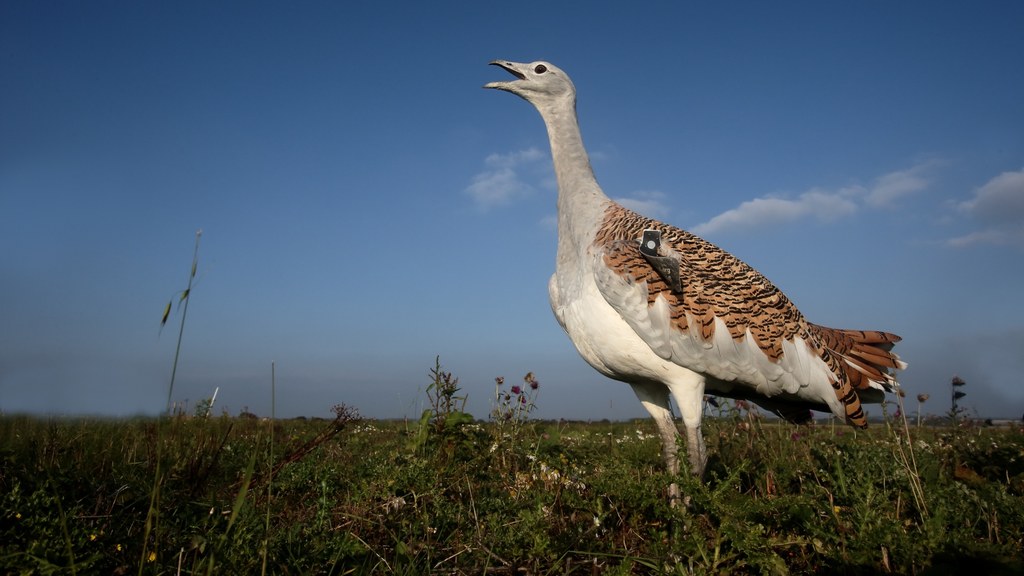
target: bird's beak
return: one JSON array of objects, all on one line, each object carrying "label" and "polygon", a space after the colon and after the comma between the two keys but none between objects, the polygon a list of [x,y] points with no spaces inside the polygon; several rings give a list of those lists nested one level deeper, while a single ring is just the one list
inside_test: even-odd
[{"label": "bird's beak", "polygon": [[518,80],[508,81],[503,81],[491,82],[484,85],[484,88],[504,90],[507,91],[514,91],[514,85],[519,81],[525,80],[526,76],[521,70],[527,65],[524,64],[500,60],[496,60],[489,63],[492,65],[499,66],[518,78]]}]

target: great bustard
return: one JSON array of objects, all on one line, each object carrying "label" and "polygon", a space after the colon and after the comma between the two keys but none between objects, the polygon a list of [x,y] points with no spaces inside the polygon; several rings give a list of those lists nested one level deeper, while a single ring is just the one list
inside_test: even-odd
[{"label": "great bustard", "polygon": [[515,80],[489,83],[484,87],[508,91],[535,105],[547,128],[558,186],[558,240],[556,269],[548,284],[552,311],[584,359],[602,375],[628,383],[658,426],[668,473],[678,475],[677,432],[669,403],[669,393],[675,398],[685,427],[690,470],[701,476],[707,459],[700,426],[704,393],[752,401],[788,420],[808,421],[811,409],[829,411],[855,427],[867,426],[861,403],[882,401],[897,385],[891,370],[906,366],[891,350],[900,337],[886,332],[832,329],[808,322],[792,302],[762,274],[724,250],[684,230],[639,215],[608,199],[596,181],[577,125],[575,85],[563,71],[548,62],[491,62],[516,76]]}]

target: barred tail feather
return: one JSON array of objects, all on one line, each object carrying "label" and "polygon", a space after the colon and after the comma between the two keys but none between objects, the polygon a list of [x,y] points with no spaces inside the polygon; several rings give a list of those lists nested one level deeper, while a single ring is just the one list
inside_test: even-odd
[{"label": "barred tail feather", "polygon": [[856,390],[865,390],[869,387],[892,392],[898,387],[894,374],[895,370],[905,369],[907,365],[891,349],[902,339],[898,336],[887,332],[837,329],[810,324],[811,331],[820,338],[822,345],[832,353],[843,359],[843,367],[848,379]]}]

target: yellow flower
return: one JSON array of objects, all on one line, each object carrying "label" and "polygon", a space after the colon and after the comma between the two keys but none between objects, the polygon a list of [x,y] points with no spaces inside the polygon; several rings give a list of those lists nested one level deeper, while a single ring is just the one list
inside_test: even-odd
[{"label": "yellow flower", "polygon": [[840,506],[836,505],[834,507],[833,505],[833,510],[834,514],[838,514],[840,513],[842,509]]},{"label": "yellow flower", "polygon": [[89,540],[91,541],[95,541],[97,537],[98,536],[94,533],[93,533],[89,535]]},{"label": "yellow flower", "polygon": [[15,514],[15,518],[20,520],[22,516],[21,516],[20,512],[18,512]]},{"label": "yellow flower", "polygon": [[153,562],[155,561],[157,556],[155,552],[156,551],[151,551],[148,556],[147,560],[149,561],[147,562]]},{"label": "yellow flower", "polygon": [[115,550],[118,552],[122,551],[122,546],[119,542],[117,545],[116,543]]}]

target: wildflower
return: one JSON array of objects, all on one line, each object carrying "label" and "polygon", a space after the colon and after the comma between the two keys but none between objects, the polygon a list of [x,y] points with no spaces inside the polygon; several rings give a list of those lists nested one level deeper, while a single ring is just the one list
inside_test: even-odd
[{"label": "wildflower", "polygon": [[115,545],[115,549],[117,552],[121,552],[122,550],[122,546],[119,542]]},{"label": "wildflower", "polygon": [[157,556],[155,552],[156,551],[151,551],[148,556],[147,559],[148,562],[153,562],[155,561]]},{"label": "wildflower", "polygon": [[97,537],[98,536],[94,533],[91,533],[89,536],[89,540],[91,541],[95,541]]},{"label": "wildflower", "polygon": [[524,383],[528,385],[530,389],[534,390],[538,389],[539,385],[539,381],[537,380],[535,376],[532,372],[528,372],[524,377]]},{"label": "wildflower", "polygon": [[736,400],[735,403],[736,408],[740,409],[741,410],[748,410],[751,408],[750,407],[749,403],[745,400]]},{"label": "wildflower", "polygon": [[15,519],[16,519],[20,520],[22,516],[20,512],[16,512],[15,515]]},{"label": "wildflower", "polygon": [[833,509],[834,514],[838,514],[840,513],[842,509],[840,506],[834,504]]},{"label": "wildflower", "polygon": [[391,512],[398,510],[407,504],[406,500],[403,497],[395,496],[390,498],[385,502],[384,507],[385,511]]},{"label": "wildflower", "polygon": [[791,440],[796,441],[800,440],[801,436],[802,435],[798,432],[793,432],[791,435]]},{"label": "wildflower", "polygon": [[513,385],[511,389],[511,392],[516,395],[520,394],[522,390],[520,386],[518,385]]},{"label": "wildflower", "polygon": [[500,376],[495,378],[496,385],[499,386],[503,385],[504,381],[504,377]]}]

